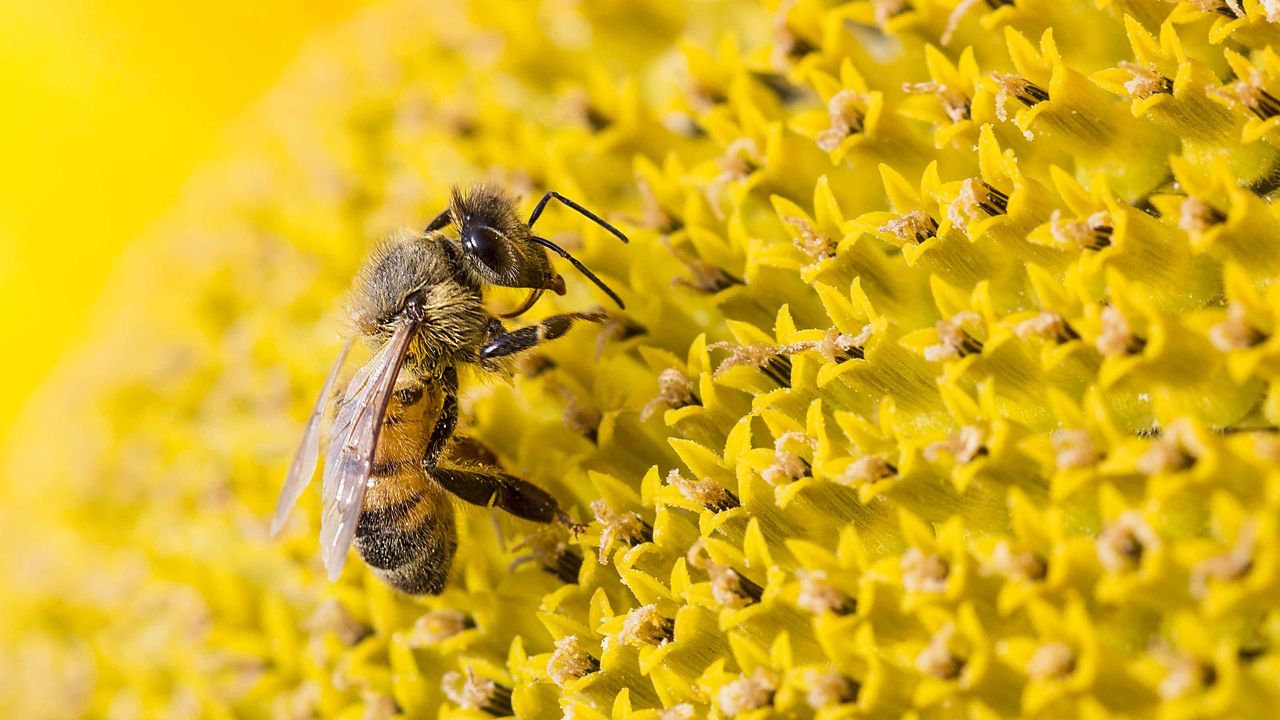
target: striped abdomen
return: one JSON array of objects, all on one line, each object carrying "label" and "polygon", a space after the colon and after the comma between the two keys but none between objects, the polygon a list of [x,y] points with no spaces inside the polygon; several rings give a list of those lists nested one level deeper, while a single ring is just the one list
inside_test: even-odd
[{"label": "striped abdomen", "polygon": [[404,373],[389,403],[378,442],[368,489],[355,535],[355,548],[380,578],[401,591],[412,594],[437,594],[443,590],[457,543],[452,502],[448,492],[425,473],[420,463],[442,407],[443,394],[408,378]]}]

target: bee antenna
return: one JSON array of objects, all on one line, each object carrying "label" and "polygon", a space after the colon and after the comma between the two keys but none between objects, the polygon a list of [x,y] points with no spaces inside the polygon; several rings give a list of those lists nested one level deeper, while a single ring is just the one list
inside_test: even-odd
[{"label": "bee antenna", "polygon": [[549,249],[555,252],[563,258],[569,261],[574,267],[602,290],[617,304],[620,309],[625,309],[625,305],[619,296],[583,264],[562,248],[548,240],[537,236],[531,236],[530,241]]},{"label": "bee antenna", "polygon": [[442,212],[425,228],[424,233],[430,233],[438,231],[448,226],[452,221],[451,211],[447,209]]},{"label": "bee antenna", "polygon": [[538,219],[549,201],[553,198],[586,217],[606,230],[625,243],[629,242],[628,238],[618,229],[586,208],[554,191],[548,191],[540,200],[530,215],[527,225],[531,228]]}]

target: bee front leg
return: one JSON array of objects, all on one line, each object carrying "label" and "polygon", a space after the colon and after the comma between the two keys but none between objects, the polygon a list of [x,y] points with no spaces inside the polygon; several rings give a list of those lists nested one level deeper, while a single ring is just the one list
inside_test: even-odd
[{"label": "bee front leg", "polygon": [[542,523],[560,522],[576,533],[585,527],[573,521],[560,507],[554,497],[542,489],[526,481],[501,473],[470,469],[466,470],[437,467],[429,470],[430,475],[447,490],[468,503],[486,507],[496,507],[520,518]]},{"label": "bee front leg", "polygon": [[549,316],[535,325],[523,327],[495,336],[481,349],[480,356],[482,360],[486,360],[509,355],[530,349],[543,342],[561,337],[569,330],[575,320],[594,322],[604,322],[609,316],[603,312],[592,312],[588,313],[569,313]]}]

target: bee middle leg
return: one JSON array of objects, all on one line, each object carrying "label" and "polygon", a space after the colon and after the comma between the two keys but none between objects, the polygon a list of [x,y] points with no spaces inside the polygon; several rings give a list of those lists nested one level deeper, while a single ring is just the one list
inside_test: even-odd
[{"label": "bee middle leg", "polygon": [[509,355],[530,349],[543,342],[555,339],[564,335],[576,320],[592,322],[604,322],[608,316],[602,312],[572,313],[552,315],[534,325],[518,328],[509,332],[504,332],[491,338],[481,350],[480,357],[485,360]]},{"label": "bee middle leg", "polygon": [[432,477],[449,492],[469,503],[485,507],[496,507],[520,518],[542,523],[558,521],[575,530],[581,528],[560,507],[554,497],[532,483],[501,473],[470,469],[466,470],[436,467],[429,471]]},{"label": "bee middle leg", "polygon": [[429,471],[435,465],[455,431],[457,426],[459,410],[457,397],[458,383],[456,367],[448,366],[441,379],[443,402],[440,412],[427,444],[422,463]]}]

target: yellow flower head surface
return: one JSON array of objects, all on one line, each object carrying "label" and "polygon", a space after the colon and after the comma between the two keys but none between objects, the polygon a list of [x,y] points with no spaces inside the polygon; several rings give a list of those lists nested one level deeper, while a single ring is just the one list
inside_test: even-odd
[{"label": "yellow flower head surface", "polygon": [[[1278,341],[1280,123],[1280,6],[1264,0],[1137,2],[1023,0],[607,2],[478,0],[468,4],[395,1],[365,12],[311,51],[254,112],[234,157],[193,182],[182,205],[126,258],[85,346],[39,394],[12,462],[4,618],[0,702],[21,717],[637,718],[1265,717],[1280,700],[1280,361]],[[440,595],[400,595],[355,561],[330,585],[316,553],[319,499],[308,493],[278,540],[268,538],[268,518],[305,416],[341,343],[343,291],[377,237],[427,224],[446,205],[450,186],[481,181],[508,188],[525,214],[550,189],[597,211],[632,239],[626,246],[578,214],[550,208],[537,228],[596,272],[627,304],[520,357],[506,376],[463,367],[459,440],[474,454],[550,492],[584,530],[537,524],[457,501],[458,554]],[[597,288],[552,257],[568,282],[512,325],[606,304]],[[485,300],[496,313],[518,306],[521,294],[496,288]]]}]

